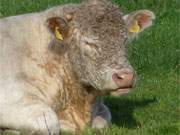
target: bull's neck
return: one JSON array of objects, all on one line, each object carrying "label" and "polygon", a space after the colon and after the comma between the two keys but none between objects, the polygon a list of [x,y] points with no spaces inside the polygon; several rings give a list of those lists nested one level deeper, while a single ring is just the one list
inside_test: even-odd
[{"label": "bull's neck", "polygon": [[59,93],[57,96],[57,101],[58,99],[61,105],[57,108],[55,109],[62,110],[72,106],[78,109],[78,107],[82,107],[81,108],[85,107],[86,104],[86,107],[88,103],[92,105],[96,97],[96,95],[89,90],[89,88],[83,86],[81,83],[73,70],[72,65],[70,62],[69,58],[67,53],[66,53],[62,55],[60,59],[61,59],[61,63],[58,63],[61,65],[59,73],[60,78],[59,82],[60,81],[62,86],[63,87],[59,88],[58,94]]},{"label": "bull's neck", "polygon": [[83,86],[80,82],[78,78],[74,72],[67,54],[64,54],[61,59],[63,59],[61,63],[62,67],[60,68],[62,69],[60,73],[59,71],[59,76],[61,77],[60,81],[62,82],[62,89],[59,89],[58,94],[55,100],[59,102],[55,102],[55,108],[54,108],[57,114],[60,119],[64,119],[70,122],[70,123],[74,123],[77,129],[81,129],[85,127],[87,123],[91,121],[92,114],[91,114],[93,106],[96,100],[96,95],[91,92],[89,92],[89,89]]}]

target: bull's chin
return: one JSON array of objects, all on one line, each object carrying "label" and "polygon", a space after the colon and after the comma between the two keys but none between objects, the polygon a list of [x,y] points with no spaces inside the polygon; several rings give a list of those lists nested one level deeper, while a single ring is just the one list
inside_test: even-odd
[{"label": "bull's chin", "polygon": [[111,95],[114,96],[119,96],[129,93],[131,88],[120,88],[116,90],[111,92]]}]

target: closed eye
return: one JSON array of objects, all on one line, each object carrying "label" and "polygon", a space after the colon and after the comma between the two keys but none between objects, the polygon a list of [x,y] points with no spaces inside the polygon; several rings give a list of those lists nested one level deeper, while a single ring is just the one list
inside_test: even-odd
[{"label": "closed eye", "polygon": [[98,48],[97,44],[86,41],[85,44],[86,42],[86,46],[87,45],[93,49],[96,49],[96,51],[99,47]]}]

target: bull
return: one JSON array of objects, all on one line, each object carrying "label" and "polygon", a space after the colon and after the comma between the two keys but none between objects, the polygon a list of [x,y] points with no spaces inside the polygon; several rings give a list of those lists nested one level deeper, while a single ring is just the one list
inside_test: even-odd
[{"label": "bull", "polygon": [[127,41],[131,39],[150,26],[155,18],[155,15],[150,10],[141,10],[135,11],[127,15],[123,15],[121,9],[109,0],[90,0],[77,4],[69,4],[51,8],[42,12],[14,16],[0,19],[0,128],[16,130],[28,134],[41,134],[45,135],[52,134],[58,135],[60,130],[71,131],[76,131],[84,129],[88,125],[94,128],[100,129],[108,126],[111,120],[111,115],[109,110],[103,102],[102,97],[109,94],[117,96],[127,93],[135,86],[136,79],[136,75],[134,70],[128,61],[126,47]]}]

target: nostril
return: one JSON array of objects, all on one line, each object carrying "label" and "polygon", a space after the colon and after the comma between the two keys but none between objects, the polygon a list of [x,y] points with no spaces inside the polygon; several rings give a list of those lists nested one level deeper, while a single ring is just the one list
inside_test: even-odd
[{"label": "nostril", "polygon": [[118,75],[117,73],[114,73],[112,77],[115,82],[119,81],[123,79],[123,77]]},{"label": "nostril", "polygon": [[123,79],[125,77],[123,75],[119,76],[120,75],[116,74],[117,79]]},{"label": "nostril", "polygon": [[119,79],[125,79],[126,78],[124,74],[119,74],[121,75],[117,74]]},{"label": "nostril", "polygon": [[131,72],[127,72],[127,70],[125,71],[126,70],[121,70],[118,72],[113,74],[112,77],[115,83],[120,87],[132,87],[134,82],[134,74],[131,70]]}]

